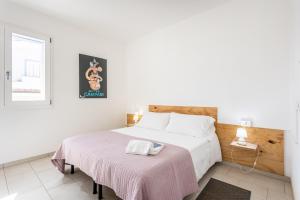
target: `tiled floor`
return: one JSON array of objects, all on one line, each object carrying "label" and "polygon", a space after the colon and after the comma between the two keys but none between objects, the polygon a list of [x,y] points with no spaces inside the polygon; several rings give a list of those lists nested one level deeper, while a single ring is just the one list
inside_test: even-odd
[{"label": "tiled floor", "polygon": [[[92,195],[92,183],[91,179],[81,172],[77,170],[74,175],[67,174],[63,175],[54,168],[50,161],[49,157],[2,169],[0,169],[0,200],[93,200],[97,199],[97,195]],[[207,174],[203,177],[199,183],[200,190],[203,189],[205,185],[211,177],[215,178],[246,189],[252,191],[251,200],[292,200],[292,192],[290,183],[267,177],[256,173],[246,174],[240,172],[239,169],[225,165],[219,164],[210,169]],[[111,200],[115,199],[114,191],[104,187],[104,199]],[[197,195],[195,194],[186,198],[186,200],[194,200]]]}]

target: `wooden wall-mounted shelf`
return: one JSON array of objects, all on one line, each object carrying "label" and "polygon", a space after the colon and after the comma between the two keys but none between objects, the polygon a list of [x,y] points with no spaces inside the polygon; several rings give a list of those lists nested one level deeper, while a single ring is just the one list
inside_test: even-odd
[{"label": "wooden wall-mounted shelf", "polygon": [[241,149],[246,150],[257,151],[258,147],[258,145],[253,143],[246,142],[246,143],[245,145],[241,145],[237,142],[239,141],[232,141],[230,145],[232,147]]}]

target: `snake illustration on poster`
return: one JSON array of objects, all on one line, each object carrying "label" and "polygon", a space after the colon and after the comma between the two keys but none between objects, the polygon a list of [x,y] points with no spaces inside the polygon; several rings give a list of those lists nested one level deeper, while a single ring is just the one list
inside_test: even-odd
[{"label": "snake illustration on poster", "polygon": [[79,97],[82,98],[107,98],[107,60],[105,59],[95,57],[81,54],[79,54],[79,88],[80,92]]}]

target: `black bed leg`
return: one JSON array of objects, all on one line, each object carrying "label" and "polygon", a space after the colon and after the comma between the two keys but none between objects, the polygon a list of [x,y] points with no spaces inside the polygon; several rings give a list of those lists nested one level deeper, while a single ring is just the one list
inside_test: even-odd
[{"label": "black bed leg", "polygon": [[93,181],[93,194],[97,194],[97,185],[95,181]]},{"label": "black bed leg", "polygon": [[74,174],[74,165],[71,165],[71,174]]},{"label": "black bed leg", "polygon": [[103,199],[102,190],[102,185],[100,184],[98,184],[98,198],[99,200]]}]

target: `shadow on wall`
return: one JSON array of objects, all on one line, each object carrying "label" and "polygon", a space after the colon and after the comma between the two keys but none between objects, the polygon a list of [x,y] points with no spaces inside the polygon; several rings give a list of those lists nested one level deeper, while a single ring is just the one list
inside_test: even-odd
[{"label": "shadow on wall", "polygon": [[[172,0],[168,1],[165,1],[161,3],[157,4],[158,6],[162,4],[168,4],[168,8],[169,6],[170,8],[167,12],[175,18],[177,19],[172,22],[165,20],[159,24],[161,25],[156,26],[156,28],[151,30],[152,31],[147,31],[140,35],[141,36],[145,35],[149,33],[155,32],[156,30],[160,30],[166,27],[171,26],[180,22],[180,21],[184,21],[197,15],[199,15],[214,9],[232,1],[233,0],[202,0],[186,1],[188,2],[182,1],[181,7],[181,11],[179,11],[172,7]],[[188,12],[189,13],[183,12],[181,12],[186,10],[190,11]],[[178,6],[177,2],[174,6]],[[176,15],[174,15],[174,12],[176,12]],[[159,9],[159,7],[156,8]]]},{"label": "shadow on wall", "polygon": [[[190,18],[194,15],[197,15],[208,11],[215,8],[223,5],[232,1],[232,0],[200,0],[196,0],[194,4],[195,8],[193,15],[190,15],[183,19],[182,20]],[[178,21],[175,22],[178,23]]]}]

